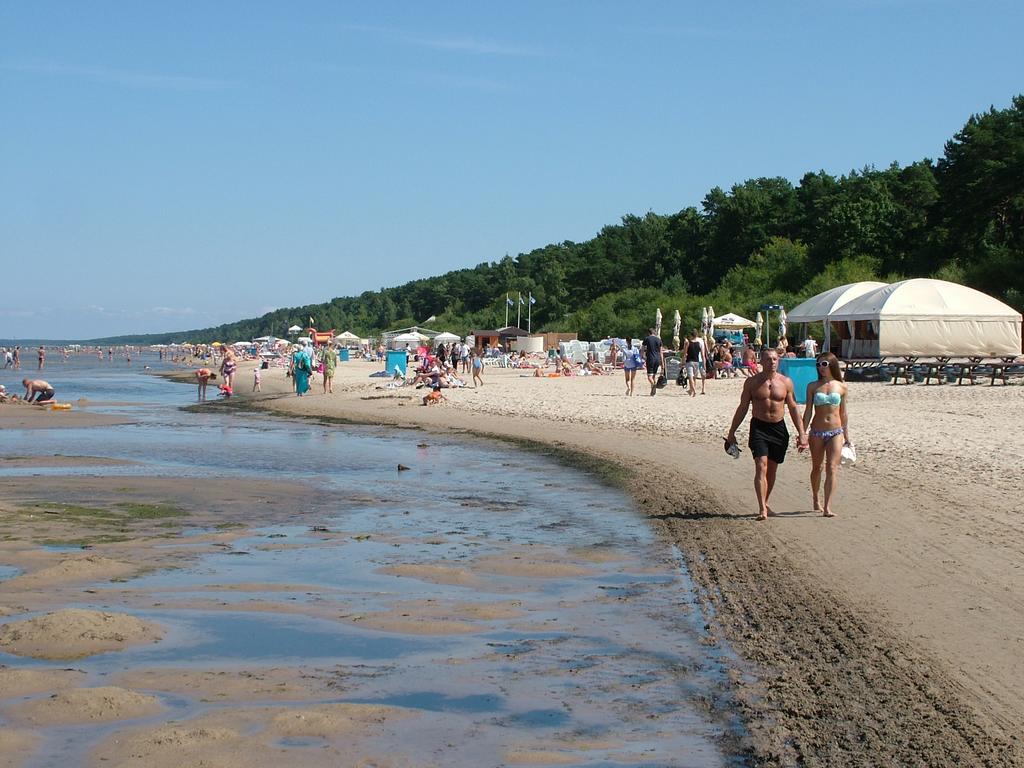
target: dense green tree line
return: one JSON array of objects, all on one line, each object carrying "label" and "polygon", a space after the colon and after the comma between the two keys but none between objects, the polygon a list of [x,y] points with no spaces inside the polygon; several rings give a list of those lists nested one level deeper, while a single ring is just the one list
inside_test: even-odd
[{"label": "dense green tree line", "polygon": [[1024,308],[1024,96],[1016,96],[1009,107],[974,115],[946,145],[943,158],[881,169],[869,167],[837,177],[821,171],[805,174],[796,186],[784,178],[760,178],[709,191],[700,204],[669,215],[628,215],[586,242],[552,244],[518,256],[321,304],[277,310],[261,317],[209,329],[136,337],[133,341],[232,341],[266,334],[283,335],[286,328],[313,318],[318,326],[370,335],[385,329],[416,324],[436,315],[430,326],[461,332],[504,325],[506,292],[534,295],[533,328],[543,330],[578,331],[584,339],[643,332],[659,305],[669,326],[672,309],[683,311],[686,327],[696,324],[702,305],[751,316],[763,302],[791,305],[828,287],[853,280],[937,276],[962,282],[996,296],[1018,309]]}]

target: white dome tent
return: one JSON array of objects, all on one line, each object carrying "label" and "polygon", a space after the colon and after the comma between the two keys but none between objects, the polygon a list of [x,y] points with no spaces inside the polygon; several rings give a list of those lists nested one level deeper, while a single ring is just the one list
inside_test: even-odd
[{"label": "white dome tent", "polygon": [[956,357],[1000,358],[1015,357],[1021,353],[1021,314],[998,300],[972,288],[941,280],[917,278],[886,285],[864,294],[835,309],[828,317],[831,323],[845,322],[848,334],[844,333],[842,356],[846,358],[925,357],[949,358]]},{"label": "white dome tent", "polygon": [[838,286],[818,294],[806,300],[788,312],[787,318],[790,325],[805,324],[816,322],[822,322],[824,326],[824,340],[823,351],[829,351],[831,338],[831,327],[829,321],[830,314],[837,308],[867,293],[886,286],[886,283],[875,281],[862,281]]}]

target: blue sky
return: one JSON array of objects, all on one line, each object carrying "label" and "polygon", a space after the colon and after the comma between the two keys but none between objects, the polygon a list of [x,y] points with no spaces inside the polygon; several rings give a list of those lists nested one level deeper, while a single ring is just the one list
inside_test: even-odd
[{"label": "blue sky", "polygon": [[759,176],[783,176],[795,181],[808,169],[834,172],[940,156],[945,142],[973,112],[1006,105],[1024,86],[1024,3],[887,0],[764,2],[269,3],[0,2],[0,261],[4,272],[0,336],[66,338],[196,328],[261,314],[272,308],[326,300],[523,252],[550,242],[586,239],[627,213],[670,212],[699,203],[708,189]]}]

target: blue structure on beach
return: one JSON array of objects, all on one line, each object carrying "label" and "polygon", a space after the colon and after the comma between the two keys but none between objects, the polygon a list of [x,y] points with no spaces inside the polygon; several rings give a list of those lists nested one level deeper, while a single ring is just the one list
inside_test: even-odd
[{"label": "blue structure on beach", "polygon": [[807,385],[818,378],[815,358],[783,358],[779,363],[779,372],[790,378],[793,382],[795,396],[798,403],[804,405]]},{"label": "blue structure on beach", "polygon": [[400,370],[402,375],[406,375],[408,364],[406,350],[388,350],[386,356],[386,365],[385,370],[388,375],[393,376],[396,369]]}]

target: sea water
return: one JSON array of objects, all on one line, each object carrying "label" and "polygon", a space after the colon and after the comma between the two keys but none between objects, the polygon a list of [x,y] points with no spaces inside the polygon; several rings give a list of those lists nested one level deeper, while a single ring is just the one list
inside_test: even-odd
[{"label": "sea water", "polygon": [[[185,568],[152,573],[115,585],[96,585],[76,606],[112,610],[113,590],[147,597],[130,611],[168,628],[161,643],[75,661],[95,685],[119,670],[174,666],[211,668],[298,665],[362,670],[333,701],[384,704],[416,710],[427,717],[407,737],[447,744],[447,765],[482,765],[509,744],[530,744],[532,739],[584,738],[618,745],[579,753],[577,765],[730,765],[725,745],[738,731],[726,714],[705,704],[719,697],[729,650],[708,642],[682,558],[657,538],[625,494],[563,463],[480,439],[452,439],[413,431],[286,421],[255,413],[183,412],[196,390],[142,373],[162,366],[151,357],[113,360],[76,359],[49,362],[44,373],[65,402],[84,398],[100,411],[129,415],[133,423],[82,429],[0,431],[0,456],[89,455],[131,460],[129,466],[6,467],[0,477],[29,474],[150,475],[200,482],[217,476],[307,483],[318,490],[315,501],[279,515],[285,521],[251,530],[220,551],[205,553]],[[464,605],[515,602],[519,616],[477,622],[477,631],[446,634],[383,632],[361,627],[357,617],[447,601]],[[82,762],[88,745],[119,726],[51,729],[35,759],[37,765]],[[545,562],[577,562],[580,551],[603,553],[572,574],[553,577],[477,567],[541,554]],[[425,565],[463,569],[477,580],[469,587],[395,575],[394,567]],[[327,600],[345,604],[341,621],[294,611],[253,610],[253,601],[308,606]],[[164,696],[176,720],[203,713],[210,704],[180,696]],[[303,586],[287,593],[232,588],[246,584]],[[0,653],[0,664],[25,667],[39,662]],[[405,753],[418,744],[393,744]],[[315,745],[283,744],[299,751]]]}]

